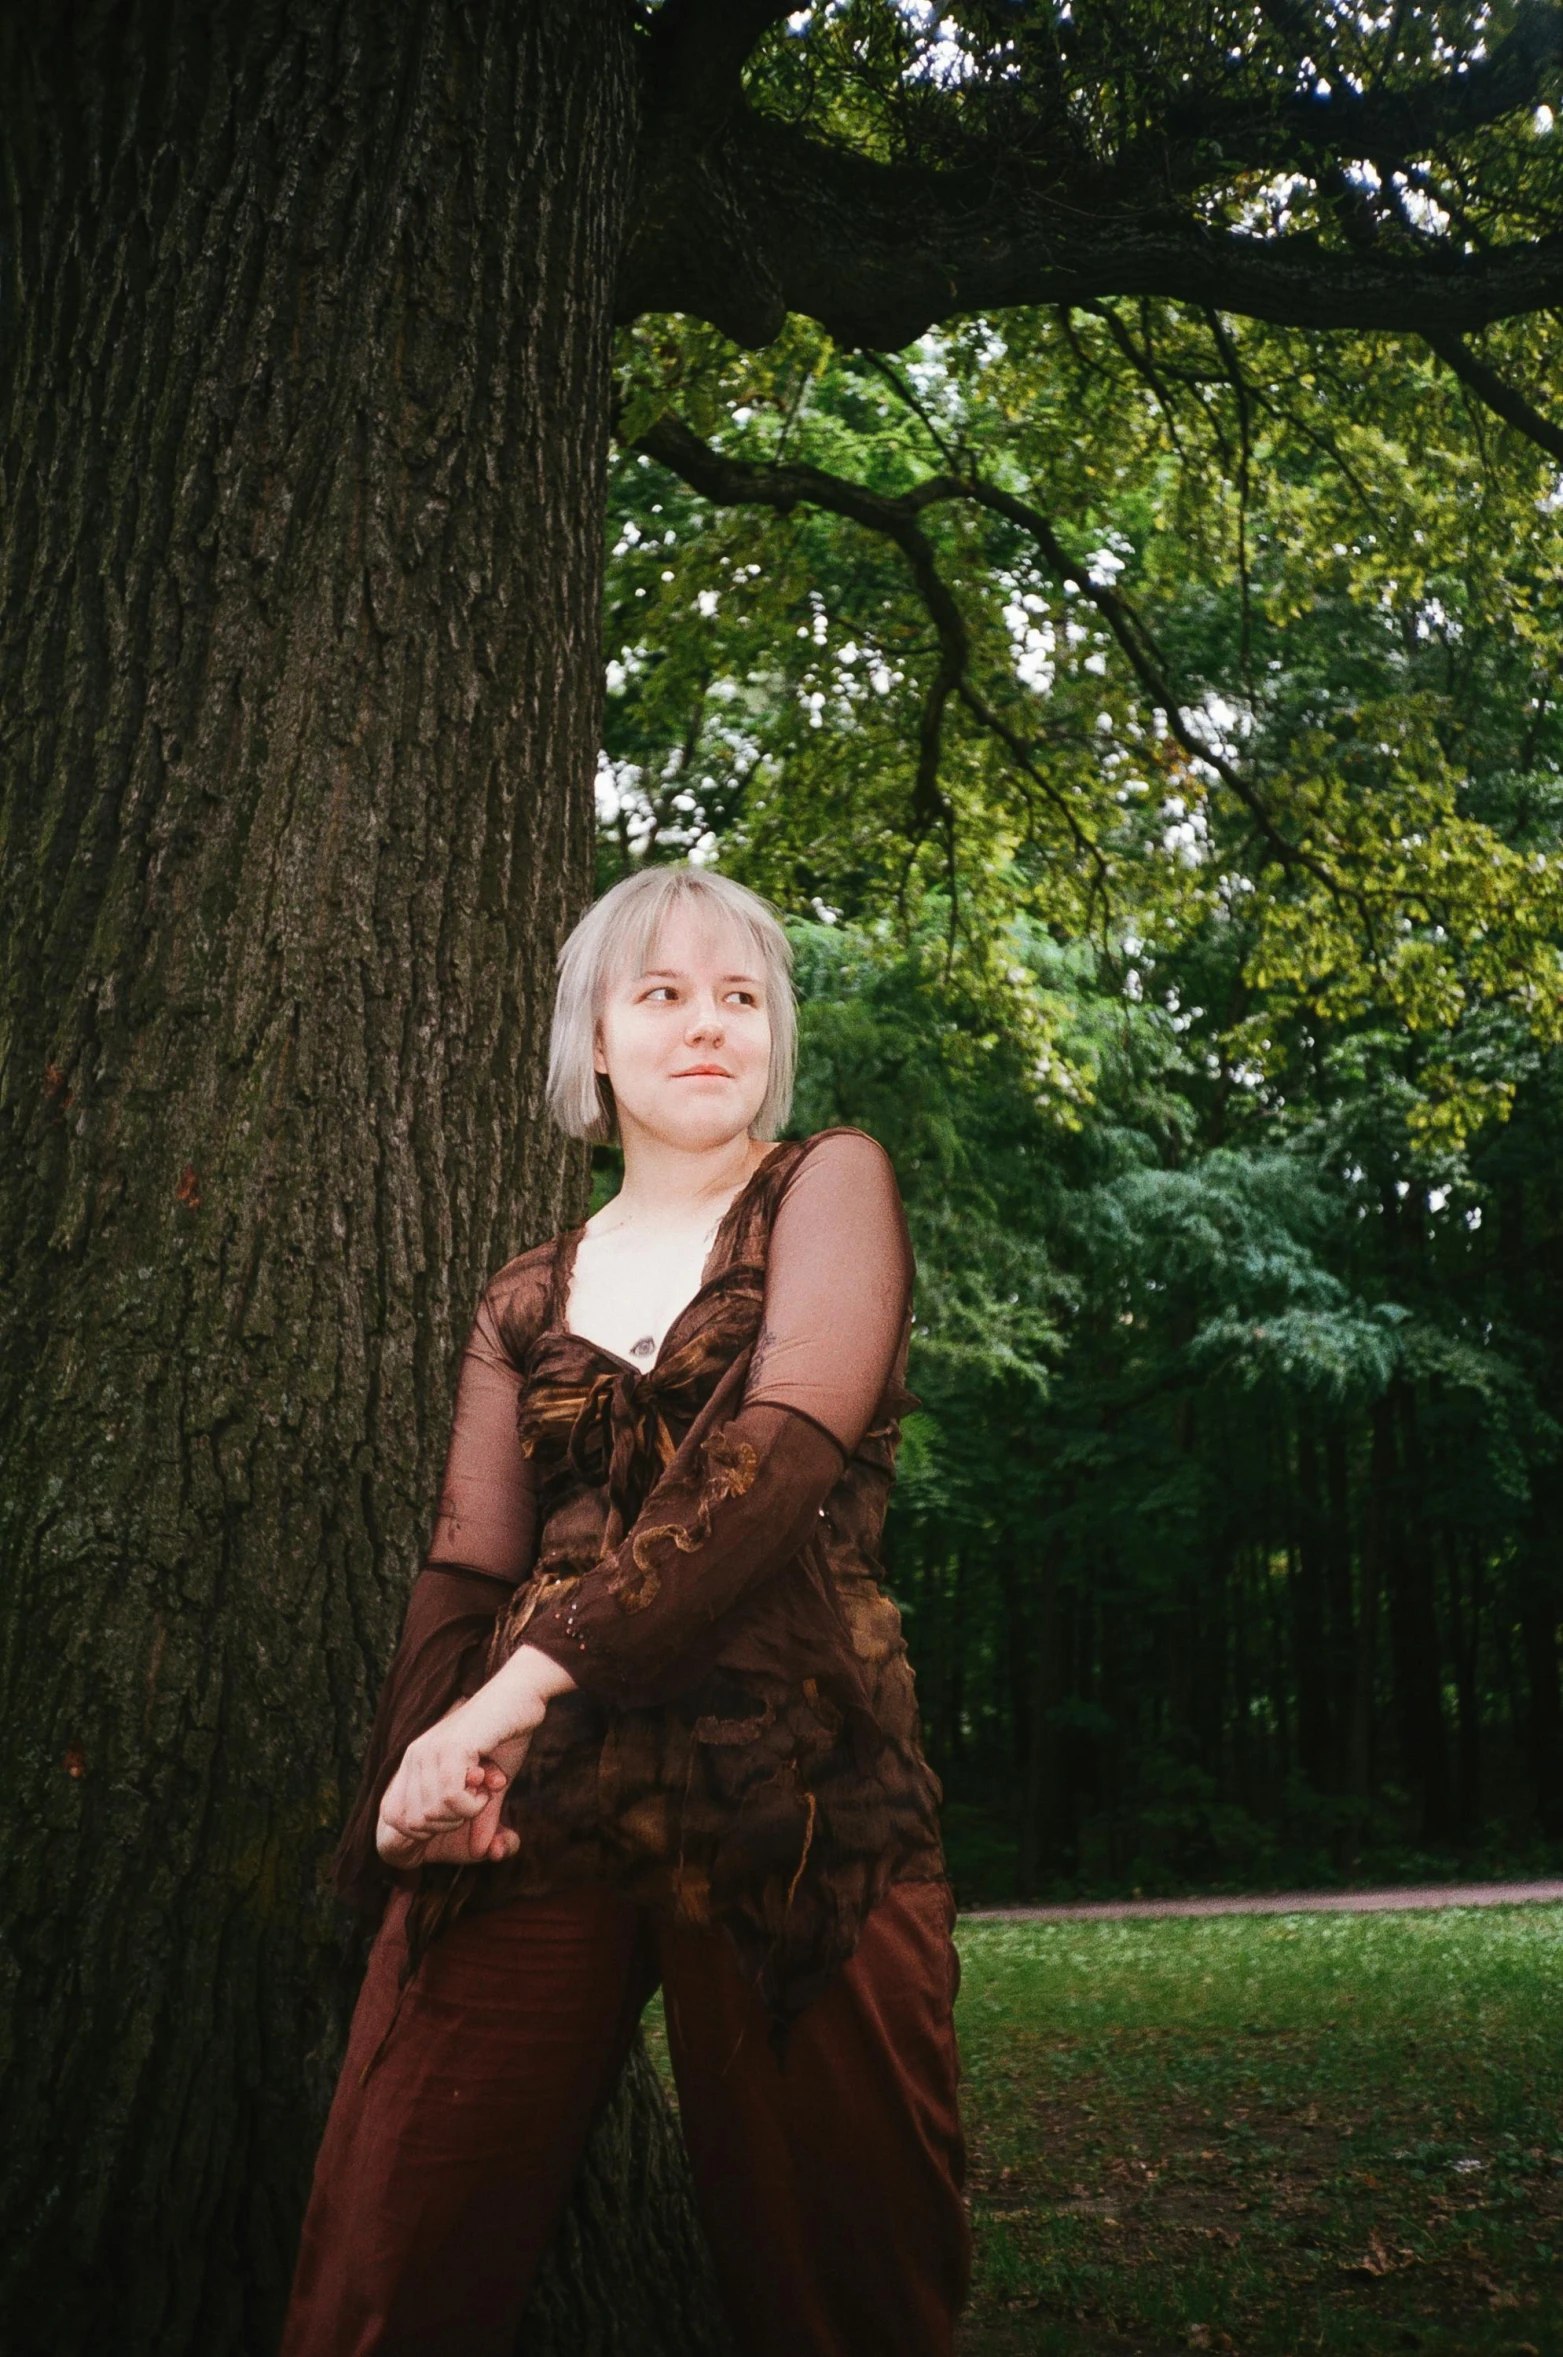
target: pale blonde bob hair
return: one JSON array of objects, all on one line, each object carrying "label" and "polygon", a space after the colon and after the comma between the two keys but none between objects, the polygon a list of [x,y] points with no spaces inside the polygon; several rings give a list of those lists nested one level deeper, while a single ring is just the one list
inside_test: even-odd
[{"label": "pale blonde bob hair", "polygon": [[598,1143],[617,1138],[611,1085],[593,1068],[597,1031],[609,990],[618,979],[645,972],[667,921],[680,906],[711,922],[722,922],[741,938],[762,980],[770,1030],[768,1085],[750,1132],[764,1141],[775,1137],[790,1111],[796,1064],[796,1012],[791,983],[792,949],[772,907],[759,895],[732,880],[687,864],[652,867],[621,880],[591,906],[560,949],[546,1098],[554,1120],[566,1134]]}]

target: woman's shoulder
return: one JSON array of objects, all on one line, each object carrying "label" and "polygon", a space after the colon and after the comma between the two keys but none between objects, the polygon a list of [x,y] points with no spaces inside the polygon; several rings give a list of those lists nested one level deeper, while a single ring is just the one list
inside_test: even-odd
[{"label": "woman's shoulder", "polygon": [[837,1173],[844,1177],[877,1179],[895,1185],[894,1165],[886,1148],[871,1134],[853,1125],[831,1125],[800,1141],[788,1176],[798,1175],[806,1166],[814,1170]]},{"label": "woman's shoulder", "polygon": [[[864,1129],[850,1124],[829,1125],[798,1142],[803,1150],[812,1151],[823,1146],[828,1141],[855,1141],[857,1147],[870,1149],[874,1155],[889,1161],[888,1153],[881,1142]],[[843,1146],[834,1150],[844,1152],[853,1149]]]},{"label": "woman's shoulder", "polygon": [[792,1152],[779,1160],[768,1209],[773,1220],[787,1204],[789,1221],[798,1216],[812,1225],[816,1219],[830,1226],[903,1225],[905,1216],[893,1162],[882,1143],[859,1127],[834,1124],[792,1144]]}]

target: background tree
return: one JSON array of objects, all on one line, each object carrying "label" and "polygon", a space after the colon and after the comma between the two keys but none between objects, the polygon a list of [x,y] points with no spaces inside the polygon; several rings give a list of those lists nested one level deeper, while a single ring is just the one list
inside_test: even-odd
[{"label": "background tree", "polygon": [[[1397,338],[1376,347],[1371,408],[1311,341],[1282,357],[1268,331],[1102,308],[1033,331],[930,336],[900,361],[839,355],[805,330],[758,361],[671,322],[626,344],[628,450],[616,481],[602,860],[710,854],[826,921],[800,931],[808,1036],[803,1120],[860,1119],[890,1144],[909,1194],[922,1271],[913,1380],[924,1396],[890,1530],[961,1885],[970,1897],[1168,1881],[1315,1877],[1530,1853],[1555,1825],[1557,1640],[1563,1569],[1537,1518],[1554,1492],[1559,1430],[1548,1137],[1560,1018],[1555,474],[1530,441],[1474,434],[1464,391]],[[1055,562],[949,474],[946,451],[1023,512],[1057,514]],[[921,728],[959,634],[929,805]],[[710,442],[667,424],[665,394],[718,414]],[[1505,1206],[1489,1173],[1527,1171]]]},{"label": "background tree", "polygon": [[[938,321],[1004,312],[1023,344],[1037,305],[1179,304],[1175,329],[1220,351],[1239,425],[1238,513],[1262,465],[1231,319],[1422,338],[1472,395],[1546,443],[1530,397],[1546,342],[1495,324],[1541,313],[1563,285],[1553,144],[1539,120],[1557,78],[1554,9],[1400,11],[1381,22],[1288,10],[968,6],[938,23],[882,1],[806,13],[708,0],[518,0],[503,9],[310,0],[98,1],[5,16],[4,341],[4,1056],[0,1083],[6,1702],[15,1740],[7,1819],[8,2308],[35,2348],[269,2346],[339,2025],[339,1939],[319,1879],[428,1515],[461,1327],[489,1269],[580,1207],[585,1175],[540,1120],[543,1021],[555,944],[591,886],[589,782],[600,706],[599,607],[613,320],[675,310],[760,346],[797,316],[884,353]],[[1326,916],[1346,1014],[1386,969],[1402,1013],[1450,986],[1420,863],[1400,879],[1332,760],[1279,795],[1199,731],[1170,685],[1159,706],[1185,764],[1203,761],[1296,886],[1266,902],[1272,941],[1303,941]],[[956,704],[1075,838],[1073,789],[981,690],[917,524],[930,459],[899,421],[886,440],[887,549],[911,567],[934,623],[933,667],[902,665],[916,713],[911,846],[957,844],[942,721]],[[1070,578],[1021,492],[956,455],[952,506]],[[1477,995],[1528,1023],[1540,951],[1490,892]],[[1086,566],[1074,585],[1151,699],[1160,659]],[[1087,329],[1143,375],[1165,356],[1115,310]],[[1404,883],[1428,948],[1386,958],[1381,934]],[[851,857],[875,870],[890,809],[867,797]],[[1457,863],[1468,909],[1498,834],[1489,826]],[[696,470],[714,421],[694,414],[665,429]],[[649,2348],[624,2272],[620,2327]]]}]

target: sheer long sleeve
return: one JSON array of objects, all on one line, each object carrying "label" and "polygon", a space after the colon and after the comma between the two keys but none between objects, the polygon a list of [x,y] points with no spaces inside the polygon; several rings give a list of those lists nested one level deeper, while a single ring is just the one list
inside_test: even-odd
[{"label": "sheer long sleeve", "polygon": [[368,1913],[381,1901],[392,1878],[378,1857],[374,1839],[381,1799],[409,1743],[482,1683],[495,1620],[530,1569],[536,1541],[537,1505],[532,1465],[520,1449],[515,1419],[521,1378],[501,1338],[498,1280],[485,1291],[464,1350],[432,1541],[409,1598],[400,1638],[379,1702],[359,1788],[337,1852],[334,1879],[339,1895]]},{"label": "sheer long sleeve", "polygon": [[435,1527],[426,1560],[430,1566],[458,1566],[515,1586],[530,1572],[537,1531],[537,1496],[531,1460],[521,1451],[517,1431],[517,1409],[523,1379],[501,1337],[501,1311],[491,1284],[480,1303],[462,1359]]},{"label": "sheer long sleeve", "polygon": [[569,1669],[579,1685],[620,1707],[641,1707],[671,1698],[694,1684],[711,1658],[711,1633],[803,1547],[904,1356],[914,1266],[894,1172],[882,1149],[861,1132],[828,1131],[802,1155],[777,1207],[767,1257],[762,1324],[742,1389],[726,1414],[693,1431],[650,1492],[622,1543],[530,1621],[524,1637]]}]

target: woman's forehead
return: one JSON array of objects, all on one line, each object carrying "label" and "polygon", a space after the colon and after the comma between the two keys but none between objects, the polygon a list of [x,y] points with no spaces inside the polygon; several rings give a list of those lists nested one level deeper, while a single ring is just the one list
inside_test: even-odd
[{"label": "woman's forehead", "polygon": [[654,972],[670,976],[685,972],[716,969],[725,978],[759,979],[762,968],[747,928],[726,913],[677,910],[667,916],[646,943],[638,965],[631,953],[629,980]]}]

